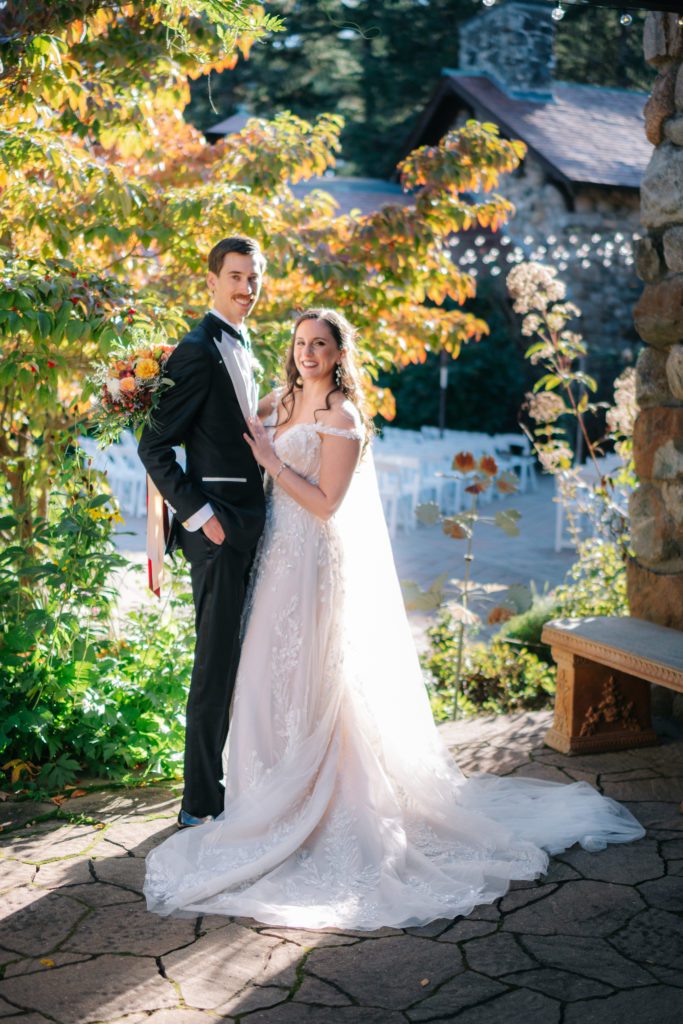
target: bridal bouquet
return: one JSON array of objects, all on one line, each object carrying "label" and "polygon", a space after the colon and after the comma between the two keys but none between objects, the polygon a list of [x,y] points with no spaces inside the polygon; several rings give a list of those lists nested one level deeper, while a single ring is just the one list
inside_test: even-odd
[{"label": "bridal bouquet", "polygon": [[95,415],[102,443],[114,442],[123,430],[128,429],[135,433],[150,421],[162,390],[172,385],[172,381],[165,376],[165,366],[174,346],[163,344],[150,344],[147,337],[145,345],[138,341],[114,351],[108,361],[97,365],[89,383],[91,392],[97,396]]}]

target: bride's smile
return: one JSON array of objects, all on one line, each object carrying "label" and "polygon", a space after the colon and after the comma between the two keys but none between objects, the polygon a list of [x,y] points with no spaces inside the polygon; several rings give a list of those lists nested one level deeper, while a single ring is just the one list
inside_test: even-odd
[{"label": "bride's smile", "polygon": [[302,381],[331,381],[336,366],[341,358],[339,348],[328,325],[322,320],[309,319],[301,322],[296,333],[293,350],[295,364]]}]

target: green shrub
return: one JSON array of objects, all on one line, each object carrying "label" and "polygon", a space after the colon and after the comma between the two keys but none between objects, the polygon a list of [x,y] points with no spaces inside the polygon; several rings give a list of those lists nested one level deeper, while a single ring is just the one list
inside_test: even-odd
[{"label": "green shrub", "polygon": [[498,641],[512,641],[533,651],[542,660],[549,664],[553,664],[552,656],[548,645],[542,642],[541,637],[543,628],[547,622],[561,615],[555,593],[551,593],[536,598],[529,609],[509,619],[495,636]]},{"label": "green shrub", "polygon": [[127,563],[115,550],[112,530],[118,518],[116,506],[100,478],[84,469],[74,454],[61,470],[45,519],[37,521],[29,543],[21,544],[12,539],[18,520],[9,514],[0,518],[0,529],[9,541],[0,551],[0,761],[13,787],[40,794],[62,788],[84,774],[117,779],[148,773],[175,774],[183,745],[182,715],[191,671],[193,620],[190,595],[174,592],[168,606],[159,604],[129,615],[115,631],[110,618],[117,596],[113,572]]},{"label": "green shrub", "polygon": [[599,615],[612,616],[624,616],[629,614],[626,584],[626,567],[620,546],[615,542],[591,537],[580,545],[578,558],[569,571],[567,581],[555,590],[554,594],[557,604],[557,617],[582,617]]},{"label": "green shrub", "polygon": [[[500,714],[523,710],[535,710],[551,707],[555,688],[555,670],[527,649],[515,647],[495,638],[490,645],[474,644],[466,648],[458,698],[458,711],[467,715],[480,714]],[[437,722],[452,717],[453,697],[457,658],[457,624],[447,612],[442,612],[437,624],[428,631],[430,649],[423,657],[423,666],[429,675],[427,685],[433,712]]]}]

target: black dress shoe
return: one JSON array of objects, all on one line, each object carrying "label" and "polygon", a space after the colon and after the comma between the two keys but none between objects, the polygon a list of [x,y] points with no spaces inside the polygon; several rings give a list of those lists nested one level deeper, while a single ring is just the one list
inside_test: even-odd
[{"label": "black dress shoe", "polygon": [[199,826],[203,824],[214,820],[213,816],[209,815],[204,817],[196,817],[181,809],[179,812],[177,820],[177,825],[179,829]]}]

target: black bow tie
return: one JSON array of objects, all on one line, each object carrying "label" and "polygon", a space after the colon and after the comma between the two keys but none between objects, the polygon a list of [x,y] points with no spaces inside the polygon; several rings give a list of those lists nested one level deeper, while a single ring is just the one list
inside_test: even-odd
[{"label": "black bow tie", "polygon": [[221,329],[237,340],[240,344],[248,353],[252,353],[252,348],[250,340],[240,331],[225,321],[217,317],[213,318],[219,322]]}]

